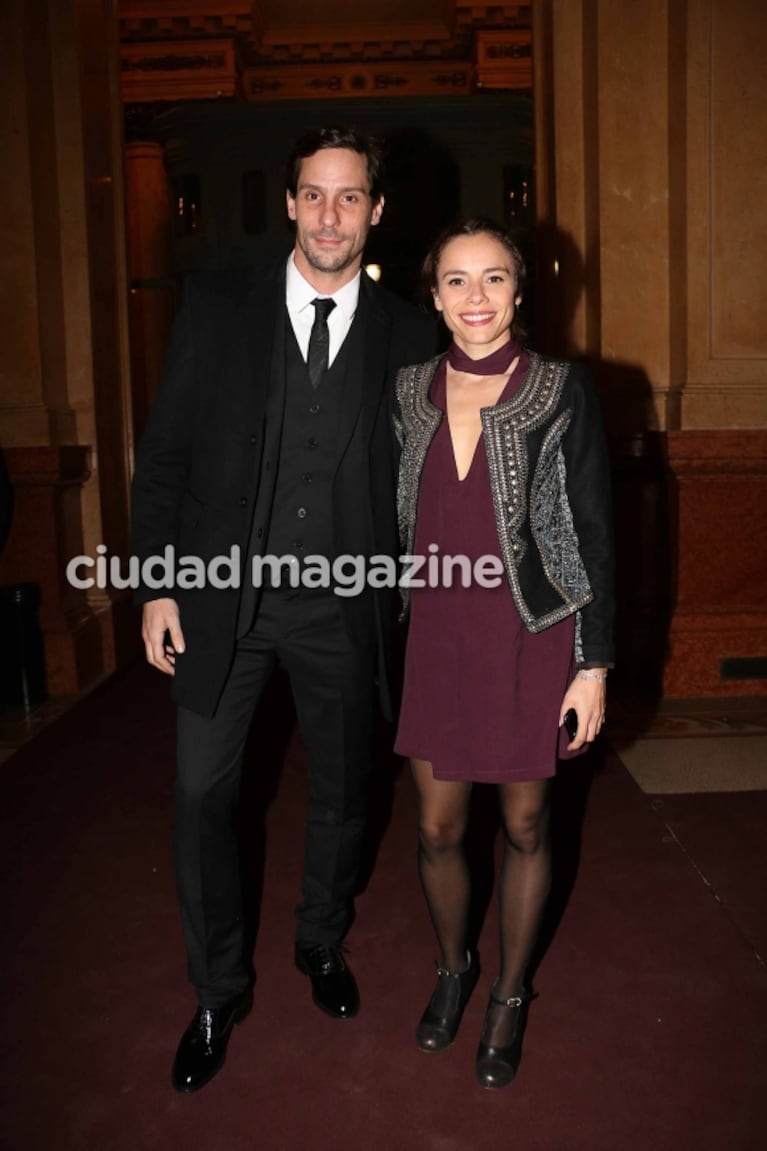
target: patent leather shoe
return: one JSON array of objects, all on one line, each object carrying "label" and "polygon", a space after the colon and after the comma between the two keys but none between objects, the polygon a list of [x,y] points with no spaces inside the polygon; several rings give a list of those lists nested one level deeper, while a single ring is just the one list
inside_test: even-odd
[{"label": "patent leather shoe", "polygon": [[416,1029],[416,1044],[423,1052],[436,1052],[446,1049],[454,1040],[466,1005],[479,977],[480,970],[478,956],[467,953],[468,967],[464,972],[454,972],[437,965],[437,985]]},{"label": "patent leather shoe", "polygon": [[198,1090],[210,1081],[224,1064],[228,1043],[233,1027],[245,1019],[252,1008],[252,989],[248,989],[221,1007],[211,1009],[199,1006],[193,1020],[182,1036],[175,1058],[172,1071],[172,1082],[175,1089],[183,1093],[191,1093]]},{"label": "patent leather shoe", "polygon": [[315,1004],[329,1016],[339,1019],[352,1019],[359,1011],[359,994],[354,976],[347,966],[340,945],[317,945],[309,946],[295,945],[295,963],[298,970],[309,976],[312,987],[312,997]]},{"label": "patent leather shoe", "polygon": [[[490,1089],[498,1089],[509,1085],[515,1077],[521,1060],[522,1044],[529,1004],[534,996],[524,988],[519,995],[505,999],[495,996],[495,984],[490,995],[483,1031],[476,1054],[475,1075],[481,1086]],[[492,1042],[490,1036],[499,1023],[503,1023],[503,1029],[507,1040],[502,1044]],[[506,1019],[501,1018],[505,1013],[510,1013]]]}]

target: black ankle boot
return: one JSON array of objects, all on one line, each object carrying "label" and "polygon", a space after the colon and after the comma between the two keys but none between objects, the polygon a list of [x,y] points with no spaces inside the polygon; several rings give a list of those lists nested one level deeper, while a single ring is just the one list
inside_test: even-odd
[{"label": "black ankle boot", "polygon": [[[482,1035],[477,1051],[475,1065],[476,1077],[481,1086],[490,1089],[502,1088],[511,1083],[515,1076],[521,1060],[522,1041],[527,1019],[528,1006],[534,996],[523,988],[519,995],[505,999],[498,998],[495,993],[497,981],[491,992]],[[514,1013],[515,1018],[508,1021],[511,1029],[509,1041],[501,1046],[487,1042],[485,1036],[491,1033],[491,1014],[495,1014],[498,1010]]]},{"label": "black ankle boot", "polygon": [[475,954],[469,954],[469,966],[465,972],[453,972],[437,965],[438,980],[433,994],[416,1030],[416,1042],[421,1051],[436,1052],[445,1049],[453,1042],[465,1007],[479,977],[479,957]]}]

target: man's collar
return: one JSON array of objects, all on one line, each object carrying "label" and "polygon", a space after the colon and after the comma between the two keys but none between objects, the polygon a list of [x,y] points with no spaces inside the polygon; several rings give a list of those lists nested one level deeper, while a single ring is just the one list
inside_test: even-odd
[{"label": "man's collar", "polygon": [[295,265],[294,254],[292,251],[287,261],[286,278],[286,298],[290,306],[299,312],[319,296],[330,295],[339,307],[344,311],[353,312],[356,308],[360,290],[361,269],[354,278],[333,293],[326,293],[318,292],[306,279]]}]

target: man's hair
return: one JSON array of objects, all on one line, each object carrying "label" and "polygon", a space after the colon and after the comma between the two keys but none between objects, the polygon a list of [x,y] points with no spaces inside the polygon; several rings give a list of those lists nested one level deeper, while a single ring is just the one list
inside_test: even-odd
[{"label": "man's hair", "polygon": [[322,150],[332,148],[349,149],[365,157],[367,165],[369,191],[373,204],[377,203],[383,192],[383,174],[384,150],[381,142],[353,128],[344,126],[328,126],[306,132],[295,144],[288,159],[286,171],[286,186],[292,197],[296,196],[302,163],[304,159],[312,156]]},{"label": "man's hair", "polygon": [[[508,231],[491,219],[484,217],[477,217],[458,222],[445,229],[437,238],[427,254],[422,266],[422,278],[424,286],[430,294],[438,290],[438,266],[444,250],[451,241],[462,236],[488,235],[503,245],[509,255],[515,272],[517,293],[522,297],[527,276],[526,267],[522,254]],[[527,333],[516,309],[512,324],[512,333],[521,343]]]}]

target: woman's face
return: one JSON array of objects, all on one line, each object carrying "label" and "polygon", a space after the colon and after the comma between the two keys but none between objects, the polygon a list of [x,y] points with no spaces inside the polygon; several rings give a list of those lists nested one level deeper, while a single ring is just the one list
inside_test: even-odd
[{"label": "woman's face", "polygon": [[521,301],[517,294],[516,275],[511,255],[500,241],[485,232],[469,236],[459,236],[449,241],[443,250],[437,268],[437,285],[433,292],[435,306],[443,315],[457,345],[473,359],[479,359],[492,353],[508,342],[515,308]]}]

